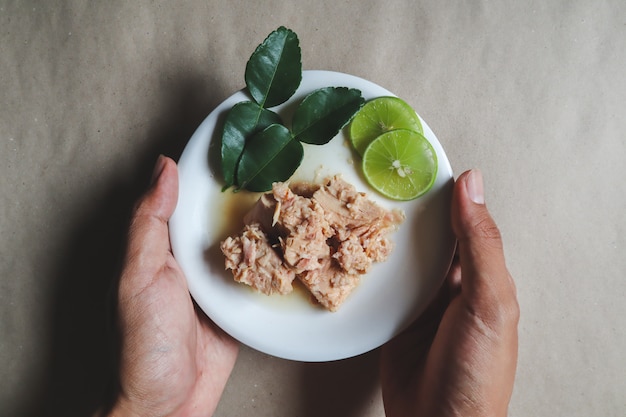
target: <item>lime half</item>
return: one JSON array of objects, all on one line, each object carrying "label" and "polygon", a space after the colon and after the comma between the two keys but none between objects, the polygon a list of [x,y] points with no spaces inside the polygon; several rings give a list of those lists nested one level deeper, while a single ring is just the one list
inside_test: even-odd
[{"label": "lime half", "polygon": [[436,177],[438,165],[436,153],[429,141],[420,133],[407,130],[396,130],[382,134],[372,141],[367,147],[363,155],[363,172],[366,179],[371,186],[383,195],[396,200],[412,200],[422,195],[432,187]]},{"label": "lime half", "polygon": [[355,116],[350,125],[350,138],[354,147],[361,156],[369,144],[376,138],[382,134],[397,129],[405,129],[420,133],[424,132],[419,118],[413,108],[404,101],[396,97],[380,97],[366,103]]}]

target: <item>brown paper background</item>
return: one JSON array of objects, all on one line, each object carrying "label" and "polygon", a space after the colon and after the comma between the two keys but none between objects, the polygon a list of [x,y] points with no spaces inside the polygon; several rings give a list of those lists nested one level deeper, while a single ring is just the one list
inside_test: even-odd
[{"label": "brown paper background", "polygon": [[[62,1],[0,1],[0,320],[0,415],[86,415],[97,403],[110,369],[107,296],[118,271],[129,208],[148,182],[152,166],[159,152],[177,158],[198,124],[222,100],[243,86],[243,69],[252,50],[275,28],[284,24],[299,33],[305,69],[337,70],[370,79],[406,99],[428,122],[446,149],[456,175],[473,166],[483,169],[487,202],[503,233],[508,264],[517,284],[521,308],[519,365],[510,416],[617,416],[626,414],[626,303],[626,183],[626,78],[626,3],[621,0],[487,1],[334,0],[308,1]],[[279,360],[244,347],[215,416],[383,416],[375,352],[339,363],[307,364]]]}]

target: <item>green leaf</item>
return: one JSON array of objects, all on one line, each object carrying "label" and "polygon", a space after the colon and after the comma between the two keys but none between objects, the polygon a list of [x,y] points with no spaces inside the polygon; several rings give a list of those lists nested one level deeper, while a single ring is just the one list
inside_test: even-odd
[{"label": "green leaf", "polygon": [[275,123],[281,123],[280,117],[275,113],[260,107],[255,103],[248,101],[235,104],[229,112],[226,118],[222,134],[221,153],[221,166],[224,179],[227,188],[236,183],[235,175],[238,163],[244,148],[247,138],[271,125]]},{"label": "green leaf", "polygon": [[306,143],[320,145],[327,143],[346,125],[363,105],[365,100],[358,89],[349,89],[345,87],[328,87],[316,90],[307,96],[295,111],[292,123],[292,131],[295,138],[299,141]]},{"label": "green leaf", "polygon": [[288,129],[282,125],[274,124],[250,138],[242,154],[238,167],[237,176],[240,187],[250,191],[261,192],[269,190],[274,182],[285,181],[290,178],[302,161],[304,149],[301,143],[293,139]]},{"label": "green leaf", "polygon": [[268,108],[278,105],[288,100],[295,92],[300,84],[302,77],[301,52],[297,35],[292,31],[284,27],[280,27],[269,35],[251,56],[246,65],[245,76],[246,85],[252,97],[261,107]]}]

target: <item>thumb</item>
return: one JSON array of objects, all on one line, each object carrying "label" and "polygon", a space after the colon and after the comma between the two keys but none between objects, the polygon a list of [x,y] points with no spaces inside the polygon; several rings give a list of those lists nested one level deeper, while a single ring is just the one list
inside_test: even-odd
[{"label": "thumb", "polygon": [[495,310],[500,306],[505,307],[517,305],[514,283],[508,272],[506,267],[501,236],[499,229],[489,213],[485,204],[482,174],[479,170],[472,170],[464,173],[459,177],[455,185],[452,202],[452,224],[454,232],[458,240],[458,251],[461,268],[461,281],[462,293],[469,307],[477,313],[490,315],[501,312]]},{"label": "thumb", "polygon": [[168,222],[176,206],[178,195],[178,176],[176,164],[173,160],[161,155],[157,161],[153,172],[152,183],[149,189],[140,199],[135,207],[131,222],[128,241],[126,268],[137,268],[142,272],[149,273],[153,271],[145,271],[151,267],[159,268],[170,250]]}]

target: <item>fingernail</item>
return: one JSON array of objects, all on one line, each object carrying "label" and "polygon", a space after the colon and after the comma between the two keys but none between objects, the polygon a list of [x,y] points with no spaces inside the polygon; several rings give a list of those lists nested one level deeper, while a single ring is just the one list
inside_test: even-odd
[{"label": "fingernail", "polygon": [[466,183],[467,190],[469,198],[476,204],[484,204],[484,195],[483,180],[481,171],[476,169],[472,169],[469,174]]},{"label": "fingernail", "polygon": [[163,155],[159,155],[154,168],[153,171],[151,179],[151,184],[154,184],[156,181],[160,176],[164,169],[166,160],[164,156]]}]

